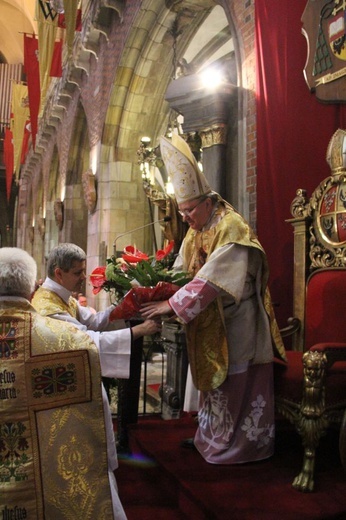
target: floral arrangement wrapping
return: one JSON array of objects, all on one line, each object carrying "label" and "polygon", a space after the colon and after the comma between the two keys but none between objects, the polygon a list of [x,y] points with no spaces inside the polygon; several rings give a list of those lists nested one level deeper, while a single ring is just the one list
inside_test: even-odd
[{"label": "floral arrangement wrapping", "polygon": [[116,305],[110,316],[111,321],[134,318],[139,311],[141,304],[153,300],[165,300],[171,297],[177,290],[188,282],[191,278],[187,273],[174,271],[172,267],[174,260],[173,251],[174,241],[170,241],[164,249],[158,250],[154,257],[150,257],[133,246],[126,246],[120,258],[110,257],[107,261],[107,266],[97,267],[90,275],[90,280],[93,286],[93,293],[98,294],[102,289],[113,294]]}]

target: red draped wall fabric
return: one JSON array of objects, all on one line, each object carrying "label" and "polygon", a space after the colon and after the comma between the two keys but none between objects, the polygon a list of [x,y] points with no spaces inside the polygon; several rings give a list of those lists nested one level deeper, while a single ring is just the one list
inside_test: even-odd
[{"label": "red draped wall fabric", "polygon": [[302,27],[301,18],[308,0],[255,0],[256,22],[257,118],[257,229],[259,238],[267,253],[270,267],[270,287],[278,321],[280,326],[285,326],[287,318],[292,314],[293,254],[293,227],[284,220],[291,218],[290,205],[298,188],[306,189],[309,197],[320,181],[331,174],[326,159],[327,146],[334,132],[339,128],[346,128],[346,106],[338,104],[322,104],[309,89],[304,79],[303,72],[307,56],[307,42],[301,31]]}]

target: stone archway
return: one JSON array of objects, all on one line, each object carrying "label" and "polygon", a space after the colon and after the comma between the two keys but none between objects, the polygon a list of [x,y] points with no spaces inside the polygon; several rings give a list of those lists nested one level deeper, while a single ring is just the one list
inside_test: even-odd
[{"label": "stone archway", "polygon": [[[220,35],[212,35],[203,44],[203,49],[192,51],[194,37],[202,38],[198,30],[214,8],[223,8],[210,1],[197,6],[184,2],[177,3],[175,8],[167,10],[168,3],[157,10],[157,2],[143,2],[127,39],[120,64],[117,69],[102,142],[102,157],[106,159],[102,166],[102,177],[100,181],[108,184],[108,201],[104,201],[110,209],[108,244],[110,249],[115,237],[144,223],[143,214],[149,220],[147,201],[144,195],[136,154],[143,136],[150,137],[152,146],[156,146],[160,135],[164,133],[172,113],[165,97],[168,86],[175,74],[178,60],[186,55],[194,58],[193,66],[199,68],[219,50],[221,45],[217,38],[224,38],[223,43],[232,38],[225,13],[224,18],[226,27]],[[150,248],[150,232],[126,236],[127,243],[134,240],[138,247]],[[238,159],[234,159],[234,151],[237,147],[238,130],[233,128],[231,144],[233,171],[237,172]],[[234,54],[231,76],[237,78]],[[174,39],[174,29],[178,35]],[[236,113],[235,120],[239,121]]]}]

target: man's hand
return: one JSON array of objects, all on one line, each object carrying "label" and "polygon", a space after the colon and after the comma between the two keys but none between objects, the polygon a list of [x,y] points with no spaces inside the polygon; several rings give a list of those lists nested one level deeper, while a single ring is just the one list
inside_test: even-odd
[{"label": "man's hand", "polygon": [[138,324],[133,327],[132,328],[133,339],[137,339],[143,336],[147,335],[151,335],[161,331],[162,326],[160,318],[157,318],[153,319],[148,319],[142,323]]},{"label": "man's hand", "polygon": [[146,319],[169,314],[173,314],[172,308],[170,306],[167,300],[163,301],[154,301],[141,304],[140,312],[142,317]]}]

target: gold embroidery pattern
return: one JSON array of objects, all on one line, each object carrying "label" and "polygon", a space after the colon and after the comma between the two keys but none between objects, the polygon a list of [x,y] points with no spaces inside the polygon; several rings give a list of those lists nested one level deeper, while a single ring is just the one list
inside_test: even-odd
[{"label": "gold embroidery pattern", "polygon": [[26,468],[32,463],[32,458],[28,453],[29,445],[25,435],[27,428],[23,422],[12,422],[10,423],[0,424],[0,481],[2,484],[12,482],[10,481],[20,482],[28,479],[28,473]]},{"label": "gold embroidery pattern", "polygon": [[33,396],[39,399],[42,395],[55,397],[55,394],[60,394],[68,392],[73,392],[76,390],[77,382],[77,378],[76,367],[74,363],[64,364],[59,363],[54,365],[44,367],[42,370],[35,368],[31,373]]},{"label": "gold embroidery pattern", "polygon": [[228,350],[224,326],[218,308],[217,301],[213,301],[209,306],[187,325],[187,346],[192,376],[195,386],[202,391],[208,391],[219,387],[224,381],[227,376],[228,360]]},{"label": "gold embroidery pattern", "polygon": [[10,321],[12,322],[4,322],[0,323],[0,359],[6,359],[13,358],[17,357],[18,353],[16,346],[15,336],[16,334],[16,322]]},{"label": "gold embroidery pattern", "polygon": [[[1,407],[0,434],[0,479],[1,487],[0,516],[6,511],[12,512],[15,508],[28,518],[63,518],[67,520],[102,518],[113,519],[112,503],[108,477],[107,448],[98,350],[90,338],[72,325],[38,315],[28,302],[0,302],[0,330],[8,335],[12,327],[10,339],[14,339],[17,356],[1,358],[0,383]],[[44,392],[41,388],[39,397],[33,395],[39,390],[32,387],[32,374],[45,374],[45,370],[55,366],[54,385],[62,391]],[[65,376],[55,378],[60,368],[72,373],[67,386]],[[76,376],[74,384],[72,371]]]},{"label": "gold embroidery pattern", "polygon": [[[50,428],[41,444],[42,466],[50,466],[50,472],[46,472],[43,487],[48,496],[46,508],[47,518],[55,518],[57,514],[66,520],[73,520],[80,518],[87,520],[99,517],[100,511],[106,508],[107,514],[104,518],[113,518],[109,496],[109,486],[107,469],[107,453],[100,427],[99,414],[88,415],[89,406],[85,404],[80,406],[48,411]],[[39,430],[46,428],[47,417],[39,413],[37,417],[38,426]],[[71,436],[71,431],[77,432]],[[85,425],[86,416],[88,421]]]},{"label": "gold embroidery pattern", "polygon": [[60,448],[58,456],[58,471],[64,480],[68,481],[68,497],[75,503],[79,503],[81,509],[87,514],[88,506],[87,506],[94,494],[89,486],[85,476],[93,462],[93,454],[90,446],[83,447],[83,452],[81,449],[82,447],[74,435],[69,440],[68,444],[64,444]]},{"label": "gold embroidery pattern", "polygon": [[43,316],[47,316],[60,313],[65,312],[69,313],[75,319],[77,315],[77,303],[74,298],[70,297],[68,304],[63,300],[54,292],[44,288],[40,287],[35,293],[32,299],[32,304],[35,309]]},{"label": "gold embroidery pattern", "polygon": [[31,407],[36,410],[41,409],[48,409],[53,407],[79,403],[90,401],[91,395],[90,368],[88,354],[86,350],[74,350],[76,351],[61,352],[59,356],[61,360],[59,364],[52,362],[52,355],[44,355],[36,356],[27,361],[26,366],[26,375],[27,387],[32,390],[28,395],[28,402]]},{"label": "gold embroidery pattern", "polygon": [[[228,366],[228,350],[222,310],[216,300],[202,313],[189,323],[186,327],[188,355],[194,384],[200,390],[207,391],[219,387],[227,376]],[[228,203],[222,201],[214,216],[223,216],[217,225],[209,230],[197,232],[189,228],[184,241],[184,269],[188,271],[195,276],[203,264],[216,249],[227,244],[235,243],[260,250],[264,256],[264,264],[262,284],[263,294],[266,294],[266,311],[270,308],[268,300],[269,294],[265,291],[268,275],[266,259],[263,249],[253,232],[241,215],[234,210]],[[271,332],[277,332],[273,339],[277,343],[280,354],[284,356],[284,350],[282,342],[273,313],[268,313],[271,323]]]}]

